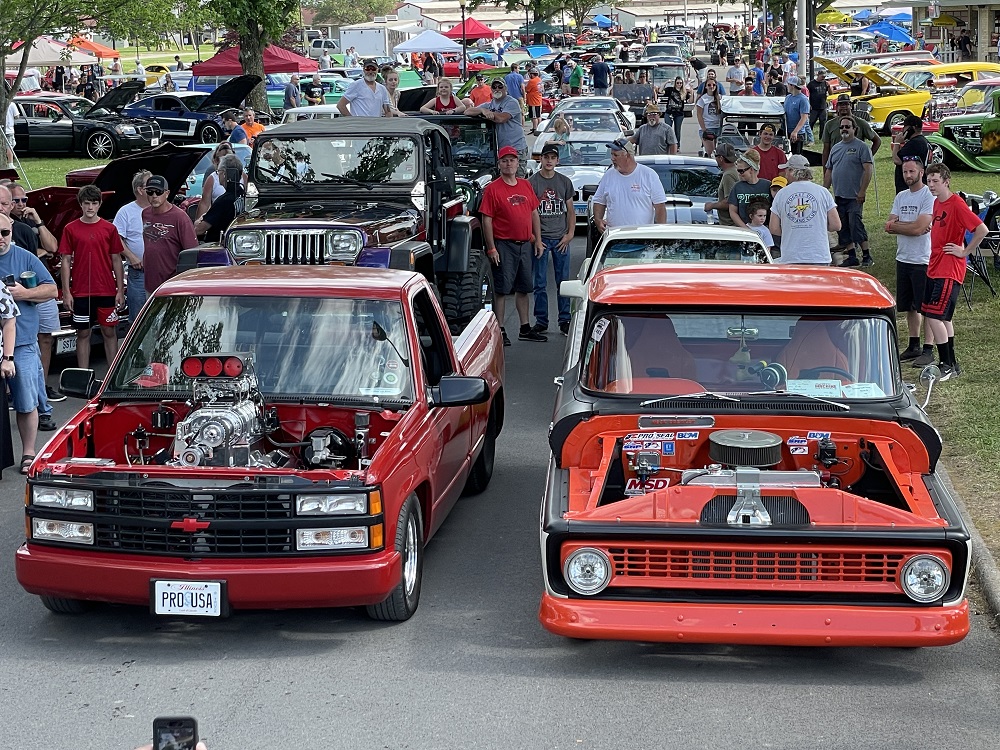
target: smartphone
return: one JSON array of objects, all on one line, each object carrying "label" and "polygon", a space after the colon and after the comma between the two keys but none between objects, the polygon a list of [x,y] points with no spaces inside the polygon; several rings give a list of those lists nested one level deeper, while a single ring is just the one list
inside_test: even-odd
[{"label": "smartphone", "polygon": [[5,286],[12,287],[16,284],[16,280],[13,274],[8,275],[3,277],[3,282]]},{"label": "smartphone", "polygon": [[196,750],[198,740],[197,721],[192,717],[156,717],[153,722],[153,744],[154,750]]}]

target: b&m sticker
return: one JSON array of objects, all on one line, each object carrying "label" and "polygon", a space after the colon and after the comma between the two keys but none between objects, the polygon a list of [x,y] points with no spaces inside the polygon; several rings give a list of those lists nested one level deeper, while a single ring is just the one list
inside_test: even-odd
[{"label": "b&m sticker", "polygon": [[677,440],[695,440],[699,438],[699,431],[680,431],[682,432],[677,432],[676,437]]},{"label": "b&m sticker", "polygon": [[815,440],[826,439],[832,437],[830,432],[815,431],[811,431],[807,433],[807,438],[811,440]]}]

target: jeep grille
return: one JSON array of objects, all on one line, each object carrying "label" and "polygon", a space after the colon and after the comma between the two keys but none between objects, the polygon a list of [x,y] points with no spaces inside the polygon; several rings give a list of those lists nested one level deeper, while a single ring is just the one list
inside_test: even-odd
[{"label": "jeep grille", "polygon": [[[314,230],[283,230],[279,232],[267,232],[265,238],[264,264],[319,265],[326,263],[327,231],[320,229]],[[353,261],[352,257],[343,259],[348,262]]]}]

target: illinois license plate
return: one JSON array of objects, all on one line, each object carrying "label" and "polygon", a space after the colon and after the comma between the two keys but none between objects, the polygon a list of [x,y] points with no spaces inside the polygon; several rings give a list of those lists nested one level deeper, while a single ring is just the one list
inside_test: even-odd
[{"label": "illinois license plate", "polygon": [[574,203],[575,211],[576,216],[586,216],[587,212],[587,203]]},{"label": "illinois license plate", "polygon": [[155,138],[151,138],[151,146],[154,147],[158,146],[161,140],[157,137],[153,137]]},{"label": "illinois license plate", "polygon": [[191,581],[153,580],[151,584],[151,609],[155,615],[172,615],[218,617],[226,614],[225,586],[223,581],[207,581],[203,582]]},{"label": "illinois license plate", "polygon": [[56,354],[58,355],[75,352],[77,343],[75,334],[56,338]]}]

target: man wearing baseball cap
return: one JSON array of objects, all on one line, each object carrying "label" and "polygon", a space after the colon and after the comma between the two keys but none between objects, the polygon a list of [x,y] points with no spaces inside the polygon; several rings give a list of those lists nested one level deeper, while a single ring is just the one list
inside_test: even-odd
[{"label": "man wearing baseball cap", "polygon": [[645,107],[646,123],[640,126],[630,139],[637,147],[637,155],[677,154],[677,139],[673,127],[663,123],[661,113],[658,105],[652,102]]},{"label": "man wearing baseball cap", "polygon": [[780,167],[785,170],[785,178],[789,183],[777,191],[772,200],[769,230],[774,238],[781,237],[781,258],[776,262],[786,264],[803,264],[829,266],[832,260],[829,242],[828,232],[841,230],[841,223],[834,200],[829,191],[812,182],[813,174],[807,158],[802,155],[792,155]]},{"label": "man wearing baseball cap", "polygon": [[492,96],[490,87],[485,81],[485,75],[482,73],[477,73],[475,77],[475,85],[470,89],[468,97],[472,105],[467,103],[467,109],[470,107],[481,107],[489,102]]},{"label": "man wearing baseball cap", "polygon": [[608,227],[627,226],[642,226],[666,221],[666,195],[657,173],[648,166],[637,163],[635,159],[635,144],[623,137],[609,144],[613,168],[606,171],[602,177],[593,198],[595,226],[601,235]]},{"label": "man wearing baseball cap", "polygon": [[145,289],[151,295],[161,284],[175,274],[180,251],[197,247],[198,243],[193,224],[187,213],[171,202],[167,180],[158,174],[146,179],[145,192],[150,204],[142,211],[144,250],[143,258]]},{"label": "man wearing baseball cap", "polygon": [[391,104],[388,92],[384,85],[377,82],[378,66],[374,59],[368,58],[363,61],[363,77],[351,83],[345,91],[337,105],[338,112],[344,116],[391,117]]},{"label": "man wearing baseball cap", "polygon": [[722,175],[717,192],[717,200],[704,203],[704,211],[716,210],[719,224],[726,226],[735,226],[735,222],[730,218],[728,197],[731,191],[740,178],[735,165],[738,156],[732,144],[724,142],[716,147],[714,154],[717,164],[722,171]]},{"label": "man wearing baseball cap", "polygon": [[512,147],[518,155],[519,163],[516,176],[524,178],[527,155],[527,146],[523,128],[523,111],[517,100],[508,94],[506,84],[502,78],[496,78],[490,84],[492,99],[485,105],[465,110],[465,116],[481,116],[495,123],[498,151],[507,146]]},{"label": "man wearing baseball cap", "polygon": [[788,136],[793,154],[801,154],[805,138],[803,129],[807,126],[810,112],[809,98],[802,93],[802,84],[798,76],[790,76],[787,80],[786,84],[788,91],[784,101],[785,121],[785,132]]},{"label": "man wearing baseball cap", "polygon": [[787,156],[778,146],[774,145],[774,139],[776,135],[776,130],[774,124],[766,123],[761,126],[759,133],[759,142],[751,148],[758,153],[760,164],[759,177],[766,180],[772,180],[779,175],[780,171],[779,165],[787,161]]},{"label": "man wearing baseball cap", "polygon": [[835,117],[829,118],[822,132],[822,140],[823,144],[822,159],[824,165],[827,161],[833,144],[840,141],[839,118],[846,116],[852,116],[855,122],[855,135],[858,139],[871,142],[871,151],[873,155],[877,152],[881,144],[881,139],[866,120],[853,116],[850,96],[844,92],[838,96],[835,107]]},{"label": "man wearing baseball cap", "polygon": [[480,209],[487,256],[494,266],[495,313],[500,323],[504,346],[510,346],[511,342],[504,327],[507,297],[513,294],[520,324],[519,339],[536,342],[546,342],[547,338],[528,324],[528,294],[534,290],[533,277],[533,257],[541,257],[544,251],[541,234],[538,200],[530,182],[515,176],[521,164],[518,152],[512,145],[500,147],[498,154],[500,176],[490,183],[484,191]]}]

